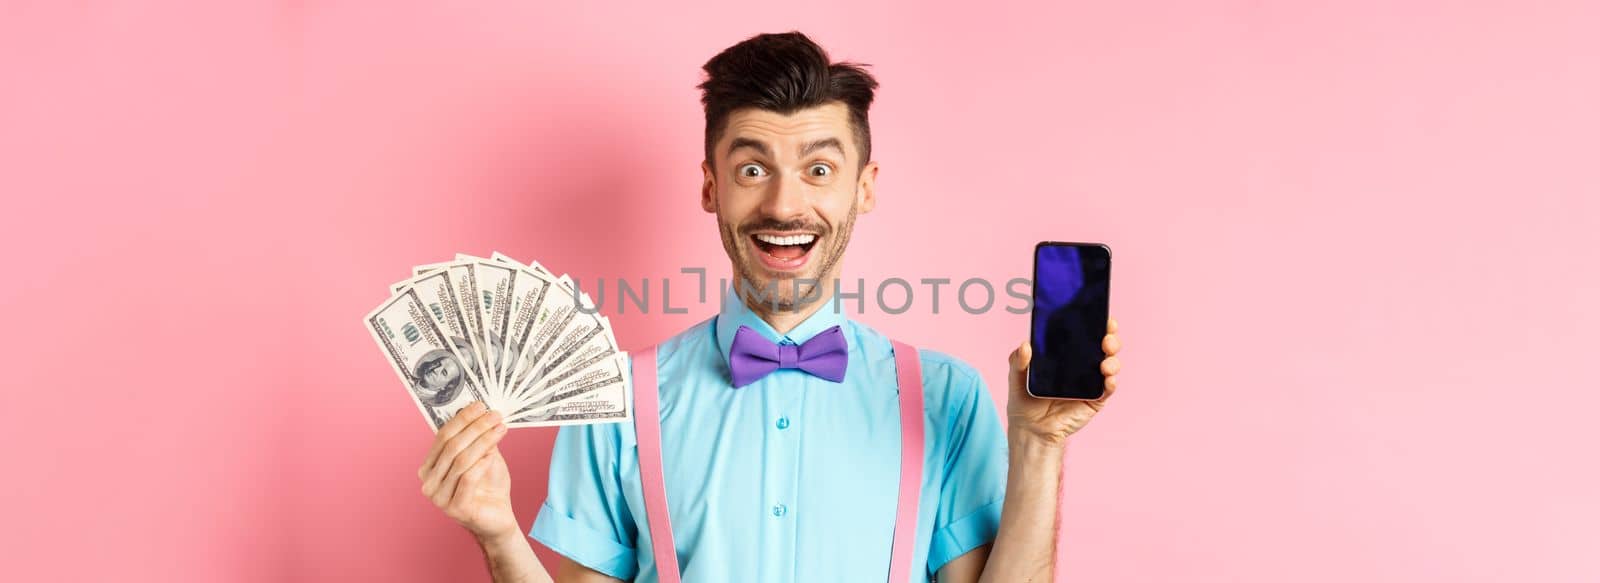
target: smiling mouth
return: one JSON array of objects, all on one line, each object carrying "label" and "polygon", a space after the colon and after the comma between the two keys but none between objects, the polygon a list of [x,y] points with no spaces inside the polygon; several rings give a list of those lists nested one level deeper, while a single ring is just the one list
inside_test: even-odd
[{"label": "smiling mouth", "polygon": [[804,264],[819,237],[812,233],[784,234],[757,233],[750,236],[750,241],[760,252],[762,261],[773,269],[786,270],[797,268]]}]

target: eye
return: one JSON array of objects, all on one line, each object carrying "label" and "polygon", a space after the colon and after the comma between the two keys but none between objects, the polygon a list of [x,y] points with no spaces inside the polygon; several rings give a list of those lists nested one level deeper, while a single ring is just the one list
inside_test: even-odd
[{"label": "eye", "polygon": [[808,175],[815,177],[825,177],[831,175],[832,168],[828,164],[822,163],[818,163],[811,166],[808,170]]},{"label": "eye", "polygon": [[758,164],[752,163],[748,163],[738,167],[737,172],[740,177],[752,178],[764,176],[766,173],[765,169]]}]

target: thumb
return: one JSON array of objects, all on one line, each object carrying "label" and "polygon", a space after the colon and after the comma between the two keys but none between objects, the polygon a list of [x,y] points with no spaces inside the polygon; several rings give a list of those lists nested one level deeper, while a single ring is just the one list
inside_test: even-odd
[{"label": "thumb", "polygon": [[1010,354],[1009,365],[1010,369],[1009,380],[1010,390],[1013,395],[1026,393],[1027,372],[1031,359],[1031,344],[1026,341]]}]

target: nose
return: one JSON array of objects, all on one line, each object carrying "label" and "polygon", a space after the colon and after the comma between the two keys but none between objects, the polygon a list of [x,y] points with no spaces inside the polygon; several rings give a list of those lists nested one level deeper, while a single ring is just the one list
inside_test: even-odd
[{"label": "nose", "polygon": [[804,216],[806,207],[806,186],[799,177],[784,175],[778,179],[769,181],[769,187],[760,209],[765,216],[781,221],[785,221]]}]

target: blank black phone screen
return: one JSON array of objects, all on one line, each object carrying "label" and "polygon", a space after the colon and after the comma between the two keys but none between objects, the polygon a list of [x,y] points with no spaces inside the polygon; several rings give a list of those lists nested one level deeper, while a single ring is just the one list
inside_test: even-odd
[{"label": "blank black phone screen", "polygon": [[1032,360],[1029,368],[1028,389],[1034,396],[1073,399],[1098,399],[1103,395],[1104,379],[1099,364],[1105,357],[1102,346],[1108,323],[1108,300],[1110,273],[1110,249],[1102,244],[1041,242],[1035,249],[1031,324]]}]

